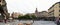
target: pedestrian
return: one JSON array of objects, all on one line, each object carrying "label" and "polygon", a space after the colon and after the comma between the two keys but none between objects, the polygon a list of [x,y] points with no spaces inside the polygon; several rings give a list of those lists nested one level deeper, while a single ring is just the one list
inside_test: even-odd
[{"label": "pedestrian", "polygon": [[57,25],[60,25],[60,21],[59,16],[56,20]]}]

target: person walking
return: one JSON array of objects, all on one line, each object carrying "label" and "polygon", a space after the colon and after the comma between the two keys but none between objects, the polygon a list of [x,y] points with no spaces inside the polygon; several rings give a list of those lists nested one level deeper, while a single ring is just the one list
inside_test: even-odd
[{"label": "person walking", "polygon": [[60,18],[58,17],[57,16],[56,23],[58,25],[60,25]]}]

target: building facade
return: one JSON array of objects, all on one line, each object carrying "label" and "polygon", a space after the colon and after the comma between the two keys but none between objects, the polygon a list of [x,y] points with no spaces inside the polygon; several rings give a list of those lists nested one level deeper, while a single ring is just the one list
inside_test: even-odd
[{"label": "building facade", "polygon": [[23,14],[17,12],[13,12],[11,15],[12,18],[18,18],[18,16],[22,16]]},{"label": "building facade", "polygon": [[38,12],[37,7],[35,11],[35,16],[38,17],[48,17],[49,15],[47,11]]},{"label": "building facade", "polygon": [[42,11],[41,14],[42,17],[49,17],[49,15],[47,11]]},{"label": "building facade", "polygon": [[52,8],[51,6],[48,10],[50,18],[51,17],[60,17],[60,2],[58,2],[54,4],[53,3]]}]

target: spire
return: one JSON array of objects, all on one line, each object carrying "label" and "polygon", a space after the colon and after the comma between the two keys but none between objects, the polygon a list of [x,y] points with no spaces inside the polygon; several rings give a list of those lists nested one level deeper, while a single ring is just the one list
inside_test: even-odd
[{"label": "spire", "polygon": [[39,11],[37,9],[36,7],[35,13]]}]

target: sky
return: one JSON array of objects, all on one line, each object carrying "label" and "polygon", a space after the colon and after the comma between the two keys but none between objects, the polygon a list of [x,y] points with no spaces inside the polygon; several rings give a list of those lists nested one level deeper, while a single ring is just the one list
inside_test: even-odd
[{"label": "sky", "polygon": [[51,6],[57,2],[60,2],[60,0],[6,0],[8,12],[10,13],[17,12],[24,13],[22,14],[29,13],[34,13],[36,9],[37,8],[39,12],[44,11],[48,11],[48,10]]}]

